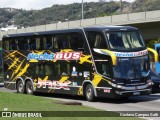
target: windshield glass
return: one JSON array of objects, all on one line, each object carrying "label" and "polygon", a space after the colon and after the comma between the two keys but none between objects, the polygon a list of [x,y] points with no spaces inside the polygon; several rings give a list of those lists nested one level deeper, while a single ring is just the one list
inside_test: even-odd
[{"label": "windshield glass", "polygon": [[145,45],[141,36],[139,32],[137,31],[129,31],[131,32],[126,31],[118,32],[120,31],[116,32],[118,31],[114,32],[106,32],[106,36],[109,42],[109,45],[111,49],[116,50],[125,50],[129,49],[138,48],[145,47]]},{"label": "windshield glass", "polygon": [[132,79],[137,79],[139,78],[148,76],[149,74],[150,69],[149,68],[148,56],[141,56],[143,57],[131,58],[118,58],[117,61],[117,65],[113,68],[114,74],[114,78]]}]

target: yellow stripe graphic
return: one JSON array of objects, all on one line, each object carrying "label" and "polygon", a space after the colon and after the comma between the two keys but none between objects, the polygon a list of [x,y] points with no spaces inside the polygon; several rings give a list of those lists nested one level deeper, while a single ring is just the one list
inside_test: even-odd
[{"label": "yellow stripe graphic", "polygon": [[5,59],[8,59],[8,57],[14,57],[13,53],[14,54],[17,52],[15,51],[11,53],[6,56]]},{"label": "yellow stripe graphic", "polygon": [[67,76],[65,76],[61,78],[60,81],[61,82],[63,83],[64,82],[70,77]]},{"label": "yellow stripe graphic", "polygon": [[94,80],[93,78],[92,82],[95,88],[97,86],[102,79],[102,76],[101,76],[97,74],[95,74],[94,76]]},{"label": "yellow stripe graphic", "polygon": [[24,61],[25,60],[23,60],[20,65],[19,65],[15,71],[16,74],[20,69]]},{"label": "yellow stripe graphic", "polygon": [[27,69],[30,65],[28,62],[26,65],[21,71],[13,80],[17,79],[16,78],[16,77],[21,76],[27,71]]},{"label": "yellow stripe graphic", "polygon": [[106,49],[101,49],[101,51],[105,52],[111,56],[112,61],[113,65],[117,65],[117,58],[114,52],[111,51]]},{"label": "yellow stripe graphic", "polygon": [[100,75],[96,74],[94,74],[94,80],[93,78],[92,82],[94,86],[95,87],[99,86],[98,85],[101,81],[102,80],[107,81],[105,82],[111,83],[109,80],[105,79]]},{"label": "yellow stripe graphic", "polygon": [[91,55],[84,55],[83,53],[80,59],[80,62],[78,63],[83,64],[85,62],[87,62],[92,64],[94,63],[90,60],[87,59],[91,58]]}]

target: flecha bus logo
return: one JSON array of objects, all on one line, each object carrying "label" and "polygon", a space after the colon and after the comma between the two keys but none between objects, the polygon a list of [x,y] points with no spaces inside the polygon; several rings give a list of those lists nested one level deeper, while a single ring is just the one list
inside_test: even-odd
[{"label": "flecha bus logo", "polygon": [[64,52],[60,53],[62,52],[57,52],[55,56],[54,60],[79,60],[81,56],[82,53],[80,52]]},{"label": "flecha bus logo", "polygon": [[41,54],[35,53],[29,53],[27,57],[27,60],[40,60],[38,61],[43,60],[49,60],[47,61],[52,60],[79,60],[81,56],[82,53],[80,52],[58,52],[54,54],[52,52],[51,54],[45,53]]}]

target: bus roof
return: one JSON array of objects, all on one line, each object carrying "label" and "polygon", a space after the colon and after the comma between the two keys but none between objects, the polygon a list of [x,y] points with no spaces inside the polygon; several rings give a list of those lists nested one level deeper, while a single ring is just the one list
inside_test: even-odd
[{"label": "bus roof", "polygon": [[28,36],[33,36],[40,35],[44,35],[56,33],[60,33],[73,32],[78,32],[82,31],[82,27],[81,29],[79,28],[75,29],[70,29],[58,30],[44,31],[38,32],[34,32],[20,33],[12,34],[4,35],[3,38],[14,37]]},{"label": "bus roof", "polygon": [[106,30],[109,31],[119,31],[123,30],[121,31],[127,30],[131,31],[134,30],[138,30],[137,28],[129,26],[94,26],[90,27],[83,27],[72,29],[55,30],[48,31],[36,32],[20,33],[12,34],[4,35],[3,38],[13,37],[28,36],[40,35],[44,35],[56,33],[60,33],[73,32],[79,32],[83,30],[81,29],[88,30],[92,30],[97,31],[95,30],[102,31]]},{"label": "bus roof", "polygon": [[104,31],[102,30],[112,31],[116,31],[127,30],[131,31],[129,30],[139,30],[137,28],[129,26],[94,26],[92,27],[84,27],[85,30],[97,30],[98,29]]}]

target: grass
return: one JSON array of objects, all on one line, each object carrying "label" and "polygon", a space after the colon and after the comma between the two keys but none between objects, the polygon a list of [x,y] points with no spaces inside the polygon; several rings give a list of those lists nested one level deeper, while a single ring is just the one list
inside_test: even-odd
[{"label": "grass", "polygon": [[56,103],[60,101],[49,99],[43,98],[41,97],[28,95],[22,94],[12,93],[8,93],[0,92],[0,110],[1,112],[4,108],[8,108],[8,111],[40,111],[94,111],[98,109],[95,109],[83,106],[67,105],[58,104]]},{"label": "grass", "polygon": [[[88,107],[81,105],[82,106],[76,105],[69,105],[57,104],[57,102],[61,102],[60,101],[49,99],[37,96],[26,95],[24,94],[10,93],[0,92],[0,111],[3,111],[5,107],[6,109],[7,107],[8,111],[82,111],[82,113],[85,111],[100,111],[100,110],[89,107]],[[104,119],[111,120],[129,120],[127,119],[134,120],[139,120],[139,118],[129,117],[54,117],[54,120],[82,120],[80,119],[87,120],[106,120]],[[7,120],[43,120],[53,120],[53,118],[51,117],[46,117],[44,118],[7,118]],[[6,120],[5,118],[0,118],[0,120]],[[96,112],[93,113],[96,114]]]}]

